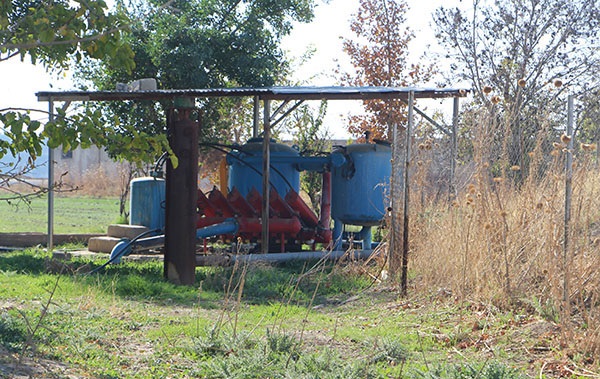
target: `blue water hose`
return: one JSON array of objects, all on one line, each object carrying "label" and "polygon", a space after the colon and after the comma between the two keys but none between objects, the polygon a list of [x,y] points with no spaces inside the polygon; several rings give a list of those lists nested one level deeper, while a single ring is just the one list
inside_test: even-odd
[{"label": "blue water hose", "polygon": [[[109,260],[105,263],[97,268],[88,273],[92,274],[104,268],[111,263],[120,263],[122,257],[130,255],[134,247],[143,247],[147,248],[156,247],[164,245],[165,234],[144,238],[143,237],[149,234],[162,232],[162,229],[153,229],[140,234],[131,240],[123,239],[116,244],[111,251]],[[239,229],[239,223],[233,218],[229,218],[222,222],[197,229],[196,234],[197,239],[226,234],[236,234]]]},{"label": "blue water hose", "polygon": [[132,245],[143,237],[152,233],[158,233],[162,231],[162,229],[154,229],[143,232],[131,240],[123,239],[116,244],[113,248],[111,252],[109,260],[104,264],[89,272],[89,275],[99,271],[107,266],[112,263],[120,263],[122,255],[123,256],[131,254]]}]

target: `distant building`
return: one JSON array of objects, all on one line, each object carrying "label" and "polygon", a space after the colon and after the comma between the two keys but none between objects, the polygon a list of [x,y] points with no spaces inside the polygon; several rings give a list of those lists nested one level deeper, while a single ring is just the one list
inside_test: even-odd
[{"label": "distant building", "polygon": [[65,152],[60,148],[54,150],[54,159],[56,166],[55,175],[61,175],[65,172],[68,172],[66,180],[77,183],[82,181],[87,176],[98,170],[102,170],[107,179],[117,179],[124,164],[113,160],[109,157],[105,150],[92,145],[90,148],[84,149],[79,148]]}]

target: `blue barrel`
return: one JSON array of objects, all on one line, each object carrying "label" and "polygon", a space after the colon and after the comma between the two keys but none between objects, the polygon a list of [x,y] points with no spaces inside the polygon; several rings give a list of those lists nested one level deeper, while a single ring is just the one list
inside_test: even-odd
[{"label": "blue barrel", "polygon": [[389,199],[389,185],[391,174],[391,149],[388,144],[381,142],[372,144],[355,144],[337,148],[334,152],[344,154],[347,162],[340,167],[332,167],[332,218],[351,225],[373,226],[379,224],[384,217]]},{"label": "blue barrel", "polygon": [[[227,162],[229,166],[228,183],[228,189],[231,191],[234,187],[245,197],[254,187],[262,195],[262,175],[263,169],[262,164],[263,138],[253,138],[244,145],[227,154]],[[299,193],[300,183],[300,173],[297,166],[299,152],[295,149],[289,146],[271,141],[270,144],[270,161],[271,165],[270,174],[270,182],[279,194],[283,197],[292,189]]]},{"label": "blue barrel", "polygon": [[146,177],[133,179],[130,183],[130,225],[140,225],[145,226],[151,229],[163,229],[165,225],[165,180],[160,178]]}]

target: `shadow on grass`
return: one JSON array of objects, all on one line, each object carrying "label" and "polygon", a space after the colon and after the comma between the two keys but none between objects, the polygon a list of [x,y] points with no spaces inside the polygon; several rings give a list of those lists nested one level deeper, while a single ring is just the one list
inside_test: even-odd
[{"label": "shadow on grass", "polygon": [[47,254],[32,250],[0,255],[0,272],[14,272],[27,275],[58,274],[72,278],[78,282],[90,286],[100,286],[123,298],[139,301],[148,301],[163,305],[173,304],[195,306],[200,302],[204,308],[219,308],[224,298],[237,299],[240,287],[243,287],[242,301],[253,304],[267,304],[279,302],[288,302],[299,305],[308,305],[314,299],[315,304],[346,298],[369,284],[368,280],[360,276],[345,274],[339,270],[335,270],[332,264],[315,269],[314,262],[291,262],[277,266],[258,264],[245,267],[196,267],[196,286],[177,286],[163,279],[163,263],[159,261],[143,262],[127,262],[115,265],[110,265],[94,274],[86,274],[102,265],[105,261],[76,258],[69,261],[59,261],[51,259]]},{"label": "shadow on grass", "polygon": [[2,346],[10,352],[16,352],[21,350],[23,345],[27,339],[26,328],[22,321],[17,318],[12,314],[8,312],[4,312],[0,317],[0,346]]},{"label": "shadow on grass", "polygon": [[46,258],[42,255],[33,253],[29,251],[24,252],[8,253],[0,254],[0,271],[5,272],[15,272],[21,274],[41,274],[46,272],[45,265]]}]

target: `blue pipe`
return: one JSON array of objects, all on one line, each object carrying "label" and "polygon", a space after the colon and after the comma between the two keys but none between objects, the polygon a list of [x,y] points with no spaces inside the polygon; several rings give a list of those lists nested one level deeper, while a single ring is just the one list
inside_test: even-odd
[{"label": "blue pipe", "polygon": [[363,226],[363,227],[360,233],[360,236],[362,240],[363,250],[371,250],[372,246],[372,227],[370,226]]},{"label": "blue pipe", "polygon": [[342,221],[338,219],[334,219],[334,227],[333,234],[332,239],[333,237],[333,250],[336,251],[341,251],[342,249],[342,237],[344,225]]},{"label": "blue pipe", "polygon": [[[133,248],[144,248],[148,249],[164,246],[165,234],[160,234],[162,235],[144,238],[139,238],[141,235],[133,239],[134,240],[123,239],[114,246],[111,252],[109,261],[113,263],[120,263],[122,257],[131,254]],[[218,224],[210,225],[196,230],[196,238],[201,239],[213,236],[225,234],[235,234],[238,232],[239,226],[236,220],[232,218],[230,218]]]},{"label": "blue pipe", "polygon": [[[344,227],[344,223],[338,219],[334,219],[333,240],[333,250],[338,251],[342,250],[342,244],[343,240],[349,238],[349,233],[343,231]],[[361,230],[358,232],[351,233],[355,236],[355,240],[362,240],[363,250],[372,250],[372,226],[363,226]]]}]

